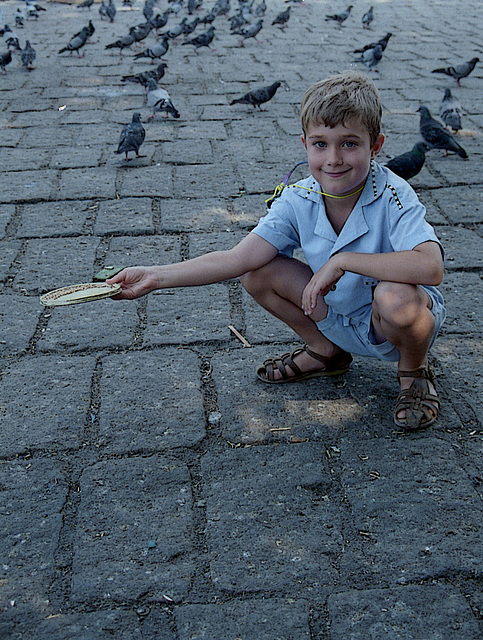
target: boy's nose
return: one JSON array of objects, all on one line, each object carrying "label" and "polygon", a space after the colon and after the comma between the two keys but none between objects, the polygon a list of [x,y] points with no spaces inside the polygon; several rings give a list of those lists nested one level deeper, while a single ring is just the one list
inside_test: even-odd
[{"label": "boy's nose", "polygon": [[342,163],[342,155],[340,151],[337,147],[329,147],[328,152],[327,160],[328,164],[333,165],[337,165]]}]

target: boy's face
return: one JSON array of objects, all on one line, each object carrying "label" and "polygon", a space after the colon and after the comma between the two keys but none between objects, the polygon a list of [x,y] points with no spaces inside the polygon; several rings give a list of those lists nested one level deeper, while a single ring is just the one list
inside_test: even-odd
[{"label": "boy's face", "polygon": [[357,121],[351,121],[344,124],[339,124],[331,128],[324,125],[309,125],[305,135],[302,135],[302,141],[307,151],[308,161],[311,174],[321,186],[324,192],[338,196],[350,194],[363,185],[367,177],[370,167],[370,162],[380,151],[385,137],[380,133],[374,145],[371,145],[369,133],[364,125]]}]

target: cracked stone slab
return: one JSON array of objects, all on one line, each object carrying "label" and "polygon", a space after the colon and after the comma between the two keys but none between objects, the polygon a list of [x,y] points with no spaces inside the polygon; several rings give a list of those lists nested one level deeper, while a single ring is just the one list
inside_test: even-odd
[{"label": "cracked stone slab", "polygon": [[42,309],[38,299],[4,292],[0,297],[0,354],[18,352],[27,349],[31,338],[33,337]]},{"label": "cracked stone slab", "polygon": [[94,232],[99,235],[104,235],[116,233],[122,233],[127,234],[135,232],[153,232],[154,228],[151,199],[147,198],[123,198],[110,201],[104,201],[99,204],[99,209],[94,227]]},{"label": "cracked stone slab", "polygon": [[199,370],[198,356],[187,350],[173,348],[112,355],[103,359],[102,374],[100,382],[101,403],[99,431],[99,443],[109,451],[120,452],[144,450],[151,451],[191,446],[201,441],[205,435],[205,420]]},{"label": "cracked stone slab", "polygon": [[112,239],[109,250],[104,260],[105,265],[117,264],[129,266],[138,265],[154,265],[169,264],[180,260],[180,239],[170,237],[146,236],[136,237],[125,236],[121,237],[116,237]]},{"label": "cracked stone slab", "polygon": [[39,237],[52,237],[66,235],[81,234],[87,221],[95,212],[97,205],[91,201],[60,201],[56,202],[44,202],[26,205],[21,210],[21,223],[16,234],[18,238]]},{"label": "cracked stone slab", "polygon": [[251,640],[272,640],[276,639],[291,640],[310,640],[309,609],[307,602],[303,600],[285,598],[265,598],[261,601],[248,600],[244,601],[232,600],[228,603],[183,605],[175,610],[175,618],[180,640],[200,640],[205,638],[211,640],[227,640],[227,638],[237,638]]},{"label": "cracked stone slab", "polygon": [[93,357],[76,357],[44,356],[12,363],[3,370],[2,383],[0,390],[0,448],[5,456],[23,453],[32,449],[49,449],[49,451],[61,451],[71,448],[78,447],[81,443],[87,414],[90,403],[90,390],[95,361]]},{"label": "cracked stone slab", "polygon": [[330,631],[329,636],[330,640],[385,640],[413,640],[418,637],[427,640],[476,640],[480,636],[478,624],[464,596],[456,589],[450,586],[433,584],[394,588],[353,590],[330,595],[328,601]]},{"label": "cracked stone slab", "polygon": [[143,596],[146,602],[180,601],[187,595],[193,571],[191,558],[192,500],[189,471],[185,464],[175,459],[155,455],[146,457],[112,460],[98,463],[84,470],[80,480],[80,504],[78,512],[72,572],[72,598],[73,602],[94,601],[133,602]]},{"label": "cracked stone slab", "polygon": [[[355,534],[364,546],[364,554],[348,548],[343,561],[343,570],[354,576],[360,573],[397,584],[402,584],[454,574],[479,575],[481,571],[483,556],[483,541],[480,524],[483,513],[480,497],[475,491],[471,480],[458,463],[458,458],[451,444],[429,436],[423,439],[395,439],[381,438],[371,441],[354,441],[347,438],[341,442],[342,486],[353,512]],[[408,473],[393,473],[396,468],[406,468]]]},{"label": "cracked stone slab", "polygon": [[2,559],[0,567],[0,608],[2,614],[13,606],[28,616],[34,609],[41,610],[47,606],[49,597],[49,588],[56,568],[54,555],[62,523],[62,509],[67,493],[67,483],[56,463],[47,459],[3,462],[0,466],[0,510],[2,523],[0,529],[0,555]]},{"label": "cracked stone slab", "polygon": [[202,460],[202,473],[207,480],[204,490],[206,502],[206,533],[211,552],[210,568],[212,581],[217,588],[229,592],[242,592],[272,591],[288,594],[319,594],[338,581],[338,573],[332,561],[340,552],[343,543],[339,508],[329,495],[331,480],[322,447],[308,443],[286,446],[256,447],[233,449],[221,454],[206,454]]}]

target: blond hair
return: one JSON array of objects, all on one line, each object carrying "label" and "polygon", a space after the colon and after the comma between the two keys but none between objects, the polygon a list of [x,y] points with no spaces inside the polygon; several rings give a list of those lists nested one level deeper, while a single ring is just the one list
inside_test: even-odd
[{"label": "blond hair", "polygon": [[371,145],[375,143],[380,131],[382,112],[382,106],[379,93],[375,85],[369,77],[357,72],[346,72],[329,77],[312,85],[306,92],[301,103],[301,121],[302,129],[305,136],[309,125],[324,125],[331,128],[337,125],[356,120],[366,127],[369,133]]}]

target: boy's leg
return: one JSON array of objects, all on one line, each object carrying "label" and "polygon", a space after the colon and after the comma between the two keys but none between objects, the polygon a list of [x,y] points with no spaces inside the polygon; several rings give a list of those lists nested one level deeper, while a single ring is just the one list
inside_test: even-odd
[{"label": "boy's leg", "polygon": [[[321,295],[312,317],[306,316],[301,308],[302,294],[313,273],[307,265],[293,258],[279,255],[266,265],[256,270],[243,275],[240,279],[243,286],[258,303],[270,313],[284,322],[296,332],[311,351],[321,356],[330,357],[340,354],[342,350],[324,336],[319,330],[315,322],[326,318],[328,308]],[[324,364],[312,357],[304,350],[296,355],[293,361],[302,372],[324,370]],[[280,372],[274,371],[275,378],[281,378]]]},{"label": "boy's leg", "polygon": [[[400,355],[398,366],[399,371],[414,371],[428,365],[428,350],[432,340],[435,329],[435,321],[431,310],[432,302],[430,297],[421,286],[408,284],[387,282],[381,282],[376,288],[374,297],[372,319],[375,337],[378,342],[387,340],[398,348]],[[415,377],[409,376],[400,377],[401,392],[408,389],[413,385]],[[431,380],[425,379],[424,384],[427,389],[427,393],[436,397],[436,388]],[[429,402],[431,414],[435,417],[438,412],[439,405],[437,401]],[[406,417],[406,410],[402,409],[396,413],[396,418],[400,421],[404,421]],[[421,414],[419,427],[425,426],[426,418]]]}]

